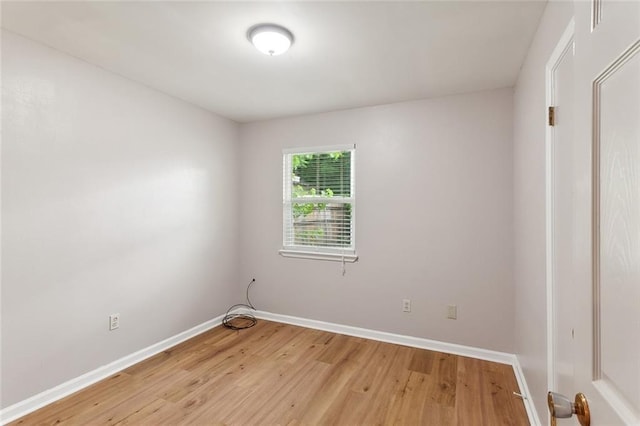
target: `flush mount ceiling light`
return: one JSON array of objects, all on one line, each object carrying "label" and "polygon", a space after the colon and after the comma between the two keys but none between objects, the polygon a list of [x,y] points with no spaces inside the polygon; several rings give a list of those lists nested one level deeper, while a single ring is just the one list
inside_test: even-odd
[{"label": "flush mount ceiling light", "polygon": [[288,30],[281,26],[273,24],[260,24],[252,27],[248,30],[247,35],[248,38],[257,49],[263,53],[272,56],[279,55],[287,51],[293,42],[293,34]]}]

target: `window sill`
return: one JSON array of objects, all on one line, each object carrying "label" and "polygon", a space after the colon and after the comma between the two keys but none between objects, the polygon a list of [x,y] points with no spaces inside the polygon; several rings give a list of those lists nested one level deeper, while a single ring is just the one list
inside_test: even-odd
[{"label": "window sill", "polygon": [[355,254],[346,254],[336,253],[316,252],[292,250],[280,249],[279,254],[284,257],[295,258],[318,260],[343,262],[349,263],[353,263],[358,260],[358,256]]}]

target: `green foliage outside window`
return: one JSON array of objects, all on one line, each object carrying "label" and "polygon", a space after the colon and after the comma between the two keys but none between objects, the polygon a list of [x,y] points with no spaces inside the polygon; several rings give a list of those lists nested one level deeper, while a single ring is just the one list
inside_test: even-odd
[{"label": "green foliage outside window", "polygon": [[336,197],[336,202],[292,202],[292,209],[295,231],[295,239],[299,244],[315,246],[320,245],[341,246],[350,244],[351,204],[344,202],[341,198],[351,196],[351,151],[339,151],[334,152],[292,155],[292,200],[303,201],[304,198],[321,198],[328,199]]}]

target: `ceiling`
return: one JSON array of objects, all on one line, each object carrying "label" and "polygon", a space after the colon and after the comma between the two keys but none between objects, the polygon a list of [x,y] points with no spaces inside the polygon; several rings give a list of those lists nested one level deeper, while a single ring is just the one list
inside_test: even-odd
[{"label": "ceiling", "polygon": [[[320,112],[513,86],[546,3],[542,1],[505,1],[428,1],[422,2],[380,1],[219,2],[163,1],[143,2],[2,2],[2,27],[238,122],[247,122],[308,113]],[[246,38],[247,29],[256,23],[282,24],[294,34],[295,42],[287,53],[273,58],[259,53]]]}]

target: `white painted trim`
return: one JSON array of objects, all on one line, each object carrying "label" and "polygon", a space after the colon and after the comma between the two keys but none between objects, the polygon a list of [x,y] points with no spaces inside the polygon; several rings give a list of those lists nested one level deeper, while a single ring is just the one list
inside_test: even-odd
[{"label": "white painted trim", "polygon": [[[545,150],[545,246],[546,276],[545,280],[546,288],[547,322],[547,384],[548,390],[556,391],[557,381],[555,367],[555,353],[556,349],[555,338],[555,312],[553,272],[553,262],[554,258],[553,243],[554,188],[553,183],[554,179],[553,172],[553,151],[554,129],[546,123]],[[566,28],[550,56],[545,68],[546,78],[545,82],[546,90],[546,106],[555,106],[555,88],[554,72],[560,61],[573,41],[575,29],[575,22],[572,18]]]},{"label": "white painted trim", "polygon": [[536,409],[532,399],[531,399],[529,390],[525,375],[518,360],[516,355],[513,365],[514,373],[523,398],[523,400],[530,424],[533,426],[541,426],[542,424],[539,417]]},{"label": "white painted trim", "polygon": [[324,153],[343,151],[356,150],[356,144],[342,144],[340,145],[311,146],[285,148],[282,150],[283,154],[294,154],[298,155],[301,154]]},{"label": "white painted trim", "polygon": [[106,378],[132,365],[142,361],[167,349],[220,325],[224,315],[219,316],[178,334],[114,361],[73,379],[5,408],[0,411],[0,424],[3,425],[19,418]]},{"label": "white painted trim", "polygon": [[353,254],[346,254],[323,252],[315,252],[296,250],[284,249],[279,250],[279,254],[284,257],[297,258],[319,260],[332,261],[352,263],[356,262],[358,260],[358,256],[354,254],[352,250],[350,252]]}]

